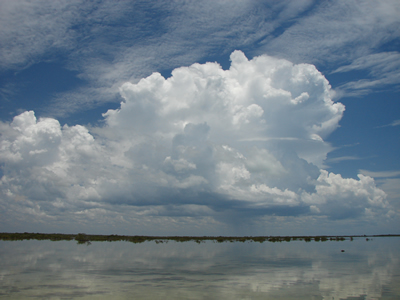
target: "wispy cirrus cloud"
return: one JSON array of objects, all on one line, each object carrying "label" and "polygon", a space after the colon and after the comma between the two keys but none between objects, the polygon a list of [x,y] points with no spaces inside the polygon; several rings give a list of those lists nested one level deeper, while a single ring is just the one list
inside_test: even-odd
[{"label": "wispy cirrus cloud", "polygon": [[[1,29],[0,36],[1,48],[0,65],[3,70],[25,68],[35,63],[62,57],[65,67],[79,72],[79,77],[89,82],[88,87],[55,95],[52,107],[48,107],[50,115],[62,115],[69,114],[84,107],[90,107],[107,102],[113,102],[120,86],[123,82],[136,80],[149,75],[154,71],[170,70],[178,66],[189,65],[207,56],[228,54],[235,49],[251,43],[272,31],[279,26],[279,20],[263,21],[262,11],[272,17],[272,12],[287,10],[285,5],[271,3],[265,7],[259,7],[254,1],[204,1],[195,3],[180,1],[163,2],[155,1],[126,1],[122,2],[108,1],[42,1],[1,2]],[[299,1],[296,7],[302,9]]]},{"label": "wispy cirrus cloud", "polygon": [[296,22],[275,39],[266,41],[264,47],[257,51],[266,51],[271,54],[287,58],[290,57],[292,61],[312,63],[324,68],[335,62],[347,63],[371,54],[371,50],[380,46],[391,40],[400,38],[400,34],[397,29],[400,22],[397,17],[400,10],[400,4],[396,1],[386,1],[378,3],[374,1],[365,1],[361,3],[356,1],[336,2],[321,1],[317,4],[304,16],[297,18]]},{"label": "wispy cirrus cloud", "polygon": [[[400,83],[400,54],[396,51],[383,51],[379,49],[392,41],[398,41],[400,37],[398,16],[400,12],[400,4],[396,1],[386,1],[378,3],[371,1],[358,2],[354,1],[338,2],[322,2],[317,3],[305,16],[298,18],[294,24],[288,28],[279,36],[273,40],[266,39],[263,46],[258,49],[258,53],[265,51],[270,54],[289,59],[297,63],[304,62],[312,63],[328,74],[361,70],[366,71],[368,77],[358,74],[357,79],[335,88],[337,98],[345,96],[360,96],[376,89],[380,89],[386,86]],[[331,72],[332,66],[342,65]]]},{"label": "wispy cirrus cloud", "polygon": [[[341,87],[337,94],[361,93],[367,89],[372,89],[398,81],[392,59],[398,59],[398,52],[374,53],[370,51],[392,40],[399,38],[397,17],[400,9],[396,1],[358,3],[354,1],[341,2],[285,1],[280,2],[236,1],[169,2],[149,1],[126,1],[122,2],[108,1],[27,1],[11,2],[1,2],[1,26],[0,41],[2,45],[0,64],[3,69],[23,68],[40,61],[48,61],[55,57],[63,57],[65,67],[78,71],[80,77],[88,81],[87,89],[68,91],[56,94],[48,111],[49,115],[67,115],[85,107],[89,108],[109,102],[115,102],[118,87],[125,81],[135,81],[156,71],[170,70],[183,65],[188,65],[206,58],[228,56],[234,49],[244,49],[250,56],[266,53],[288,59],[297,63],[312,63],[328,70],[333,63],[347,64],[347,68],[336,68],[337,73],[363,67],[375,77],[357,80]],[[389,72],[377,72],[390,68]],[[375,63],[362,63],[365,61],[375,61]]]},{"label": "wispy cirrus cloud", "polygon": [[85,4],[81,1],[2,1],[0,4],[0,43],[2,51],[0,55],[0,69],[6,69],[24,67],[43,59],[45,54],[49,54],[55,51],[70,51],[76,47],[76,32],[71,28],[73,24],[79,22],[83,17],[80,12],[85,12]]},{"label": "wispy cirrus cloud", "polygon": [[400,52],[382,52],[363,56],[354,60],[351,64],[342,66],[333,71],[332,74],[363,70],[368,72],[370,77],[371,78],[348,82],[338,87],[337,90],[340,93],[350,94],[355,96],[358,95],[362,95],[370,92],[376,88],[381,88],[389,85],[400,84]]}]

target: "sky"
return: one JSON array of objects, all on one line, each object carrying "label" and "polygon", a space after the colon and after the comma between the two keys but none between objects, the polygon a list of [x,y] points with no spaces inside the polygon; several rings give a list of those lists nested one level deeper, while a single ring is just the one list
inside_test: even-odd
[{"label": "sky", "polygon": [[166,1],[0,0],[0,232],[42,232],[147,235],[294,235],[384,234],[400,232],[400,28],[400,2],[396,0],[372,1],[319,1],[303,0],[281,1],[241,0]]}]

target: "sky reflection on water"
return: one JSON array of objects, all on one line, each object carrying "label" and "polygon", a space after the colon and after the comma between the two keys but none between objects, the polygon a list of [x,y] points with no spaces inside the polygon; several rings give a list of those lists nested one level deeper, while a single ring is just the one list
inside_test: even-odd
[{"label": "sky reflection on water", "polygon": [[353,241],[343,241],[311,242],[297,241],[277,243],[217,243],[209,242],[198,244],[191,242],[180,243],[174,242],[159,244],[152,242],[137,244],[126,242],[94,242],[90,245],[79,245],[74,241],[0,241],[0,298],[14,299],[18,298],[65,299],[75,298],[94,299],[112,298],[117,299],[291,299],[392,299],[400,296],[400,289],[398,285],[400,273],[400,237],[376,238],[367,242],[364,238],[357,238]]}]

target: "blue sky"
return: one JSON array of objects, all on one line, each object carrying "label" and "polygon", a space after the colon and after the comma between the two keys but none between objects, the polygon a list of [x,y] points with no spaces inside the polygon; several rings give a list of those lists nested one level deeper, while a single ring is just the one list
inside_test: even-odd
[{"label": "blue sky", "polygon": [[398,233],[400,206],[400,165],[399,154],[400,104],[399,100],[400,66],[400,5],[397,1],[60,1],[0,1],[0,177],[0,231],[75,232],[133,234],[237,235]]}]

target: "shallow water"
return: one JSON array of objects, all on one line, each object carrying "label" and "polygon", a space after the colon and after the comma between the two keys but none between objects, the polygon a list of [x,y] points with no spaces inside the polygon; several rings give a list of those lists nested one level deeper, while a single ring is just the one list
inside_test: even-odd
[{"label": "shallow water", "polygon": [[221,243],[207,242],[199,244],[192,242],[179,243],[171,241],[164,243],[147,242],[139,244],[124,242],[94,242],[89,245],[79,245],[74,241],[0,241],[0,299],[23,299],[27,298],[54,299],[253,299],[400,299],[400,237],[378,237],[368,241],[364,238],[342,241],[311,242],[297,241],[274,243]]}]

